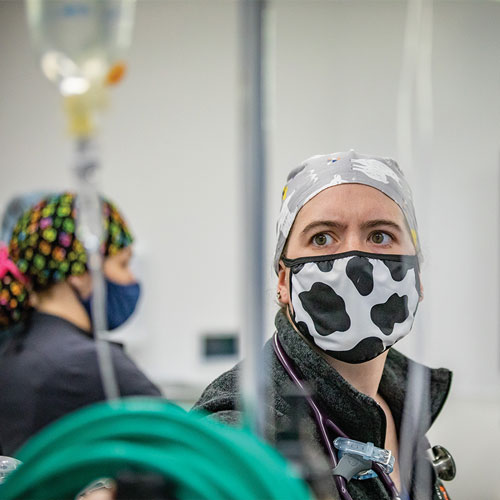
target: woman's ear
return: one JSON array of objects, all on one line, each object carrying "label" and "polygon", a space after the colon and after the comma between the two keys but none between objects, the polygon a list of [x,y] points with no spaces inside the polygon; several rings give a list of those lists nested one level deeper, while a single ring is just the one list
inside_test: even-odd
[{"label": "woman's ear", "polygon": [[39,306],[40,302],[39,294],[33,291],[32,290],[29,294],[29,300],[28,298],[29,304],[32,308],[36,308]]},{"label": "woman's ear", "polygon": [[289,291],[288,286],[288,270],[284,265],[282,261],[280,261],[279,264],[278,278],[277,295],[278,300],[280,305],[284,306],[290,303]]},{"label": "woman's ear", "polygon": [[67,280],[70,285],[78,294],[80,298],[85,300],[89,298],[91,294],[92,290],[92,283],[90,275],[91,273],[87,272],[83,274],[76,276],[69,276]]}]

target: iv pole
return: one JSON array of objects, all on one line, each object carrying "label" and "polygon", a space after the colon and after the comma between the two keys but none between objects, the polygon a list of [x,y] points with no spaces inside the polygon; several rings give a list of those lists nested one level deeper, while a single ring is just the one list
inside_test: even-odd
[{"label": "iv pole", "polygon": [[96,132],[95,117],[105,103],[107,85],[117,83],[123,74],[125,65],[117,58],[129,44],[135,9],[135,0],[25,0],[28,23],[34,44],[39,52],[42,70],[49,79],[56,83],[63,97],[71,134],[75,145],[72,169],[76,180],[77,234],[85,249],[87,256],[87,266],[92,279],[92,297],[91,301],[93,328],[99,367],[106,399],[113,400],[120,396],[113,365],[109,343],[103,339],[107,327],[105,280],[102,272],[103,258],[101,248],[103,239],[102,204],[98,189],[97,175],[100,167],[95,138]]},{"label": "iv pole", "polygon": [[264,437],[265,419],[265,365],[262,349],[265,338],[265,271],[266,175],[266,164],[264,122],[265,118],[264,87],[264,19],[266,7],[266,0],[241,0],[239,5],[241,57],[242,116],[241,159],[241,191],[243,195],[243,220],[244,242],[242,250],[242,335],[245,358],[243,365],[242,383],[243,405],[245,423],[257,436]]}]

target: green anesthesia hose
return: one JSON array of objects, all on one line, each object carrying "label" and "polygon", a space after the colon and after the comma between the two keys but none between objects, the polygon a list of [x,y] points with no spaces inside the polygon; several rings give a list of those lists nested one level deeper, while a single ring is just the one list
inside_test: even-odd
[{"label": "green anesthesia hose", "polygon": [[96,404],[68,415],[49,426],[25,444],[16,456],[24,463],[11,474],[0,488],[0,499],[5,500],[34,500],[73,499],[84,486],[99,477],[115,477],[123,470],[148,471],[158,473],[176,485],[176,499],[245,500],[268,499],[312,500],[312,496],[307,486],[279,454],[247,431],[229,427],[186,412],[164,400],[137,397]]}]

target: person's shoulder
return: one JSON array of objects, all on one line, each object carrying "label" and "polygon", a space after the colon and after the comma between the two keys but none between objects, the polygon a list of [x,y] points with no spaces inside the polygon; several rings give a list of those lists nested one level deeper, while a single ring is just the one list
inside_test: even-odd
[{"label": "person's shoulder", "polygon": [[[85,332],[66,320],[55,316],[37,314],[26,336],[26,349],[31,352],[31,357],[45,362],[47,372],[46,383],[50,385],[81,387],[101,388],[100,372],[98,362],[97,343],[90,333]],[[106,341],[122,395],[161,395],[159,389],[150,381],[125,352],[122,345],[115,342]]]},{"label": "person's shoulder", "polygon": [[85,332],[69,321],[58,316],[35,312],[24,334],[21,344],[24,349],[46,355],[50,358],[55,360],[67,356],[75,357],[75,350],[80,354],[93,351],[94,341],[90,334]]},{"label": "person's shoulder", "polygon": [[217,419],[229,423],[233,423],[238,420],[240,412],[237,407],[239,396],[239,386],[240,364],[237,364],[231,369],[225,372],[218,377],[207,386],[196,403],[193,406],[191,411],[203,411],[214,415]]},{"label": "person's shoulder", "polygon": [[124,396],[145,395],[152,396],[162,396],[161,391],[146,375],[126,353],[122,345],[111,341],[109,344],[121,395]]},{"label": "person's shoulder", "polygon": [[35,313],[33,319],[17,331],[8,340],[2,353],[2,367],[9,372],[9,377],[31,378],[32,374],[36,372],[36,377],[32,377],[34,386],[38,387],[48,379],[59,376],[61,366],[71,366],[81,358],[81,348],[77,349],[75,354],[75,341],[78,346],[92,342],[83,338],[83,334],[76,335],[65,321],[55,316]]},{"label": "person's shoulder", "polygon": [[[24,347],[28,350],[48,358],[57,366],[78,366],[97,362],[97,353],[96,342],[91,332],[86,332],[67,320],[60,317],[46,314],[36,313],[25,335]],[[115,362],[127,357],[121,344],[106,341],[110,346],[111,354]]]}]

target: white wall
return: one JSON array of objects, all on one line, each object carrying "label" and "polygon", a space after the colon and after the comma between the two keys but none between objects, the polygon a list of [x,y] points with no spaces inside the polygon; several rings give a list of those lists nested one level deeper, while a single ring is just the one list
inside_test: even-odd
[{"label": "white wall", "polygon": [[[131,346],[143,368],[162,384],[188,381],[204,384],[232,363],[202,365],[198,335],[207,331],[237,331],[237,296],[235,239],[238,190],[236,184],[237,110],[235,4],[229,1],[211,2],[146,2],[138,4],[134,41],[129,60],[130,74],[112,94],[111,110],[103,117],[101,140],[103,163],[102,190],[117,202],[129,219],[138,241],[139,266],[143,272],[144,298],[138,323],[143,332],[130,331]],[[73,180],[68,171],[71,155],[60,103],[55,90],[38,71],[30,45],[21,1],[0,2],[0,59],[2,66],[0,89],[0,135],[3,178],[0,190],[0,202],[4,203],[14,192],[45,187],[52,189],[70,186]]]},{"label": "white wall", "polygon": [[[245,242],[238,239],[241,188],[238,183],[238,69],[236,1],[142,1],[138,3],[134,43],[130,53],[130,75],[113,93],[111,110],[104,118],[102,130],[103,190],[124,209],[136,234],[145,293],[139,316],[124,334],[138,363],[175,398],[175,385],[190,383],[201,387],[233,362],[201,363],[199,335],[208,331],[236,331],[239,325],[238,251]],[[498,499],[489,483],[474,485],[471,478],[486,477],[481,464],[495,464],[493,452],[500,443],[498,284],[499,279],[498,214],[500,3],[487,1],[439,2],[435,5],[433,76],[435,113],[433,154],[428,177],[416,184],[417,213],[422,213],[421,232],[426,258],[423,272],[425,299],[419,312],[422,324],[400,347],[409,354],[417,352],[417,343],[426,341],[422,360],[434,366],[447,366],[455,371],[452,398],[430,437],[455,451],[461,475],[449,489],[454,499]],[[399,1],[277,1],[272,4],[272,126],[269,156],[269,263],[272,255],[275,216],[287,171],[309,155],[349,149],[397,157],[396,128],[396,97],[400,73],[406,4]],[[72,185],[68,170],[70,151],[56,90],[42,78],[30,49],[21,0],[0,1],[0,205],[16,192],[42,188],[57,189]],[[270,264],[268,298],[272,310],[274,285]]]}]

